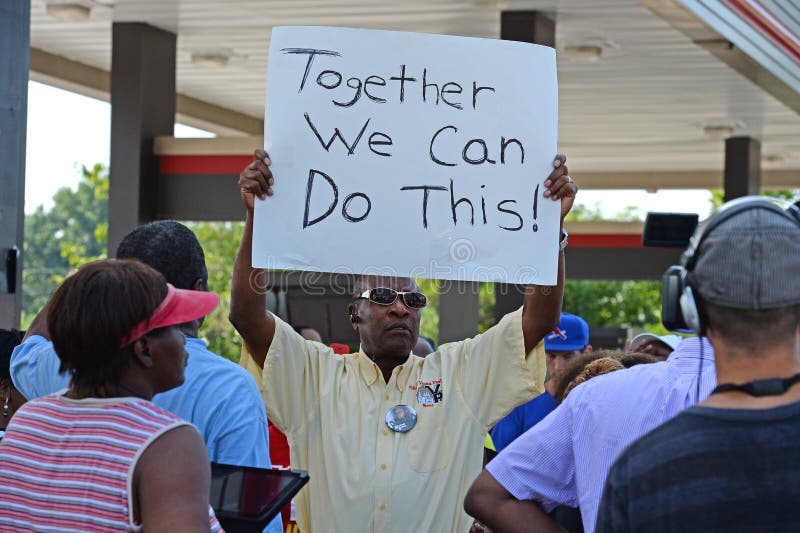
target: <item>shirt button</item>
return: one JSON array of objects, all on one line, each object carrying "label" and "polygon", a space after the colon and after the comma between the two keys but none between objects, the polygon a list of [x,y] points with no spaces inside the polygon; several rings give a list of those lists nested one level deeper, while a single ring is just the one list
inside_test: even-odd
[{"label": "shirt button", "polygon": [[386,400],[390,400],[390,395],[388,394],[386,394],[385,397]]},{"label": "shirt button", "polygon": [[389,434],[389,431],[385,429],[383,431],[383,435],[386,436],[390,435]]},{"label": "shirt button", "polygon": [[386,509],[386,505],[384,504],[380,504],[378,509],[382,511]]},{"label": "shirt button", "polygon": [[385,471],[387,469],[387,465],[385,464],[381,464],[380,468]]}]

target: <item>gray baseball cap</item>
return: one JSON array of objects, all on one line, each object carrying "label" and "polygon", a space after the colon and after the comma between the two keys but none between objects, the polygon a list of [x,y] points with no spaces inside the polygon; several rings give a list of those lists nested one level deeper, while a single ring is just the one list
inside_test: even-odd
[{"label": "gray baseball cap", "polygon": [[800,304],[800,223],[793,220],[791,215],[764,208],[751,208],[735,214],[712,229],[702,242],[697,253],[697,260],[689,276],[691,283],[706,301],[726,307],[754,310],[768,309]]}]

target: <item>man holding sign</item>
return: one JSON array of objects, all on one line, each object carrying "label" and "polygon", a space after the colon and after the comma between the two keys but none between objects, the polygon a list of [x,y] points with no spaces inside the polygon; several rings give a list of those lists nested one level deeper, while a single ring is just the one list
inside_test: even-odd
[{"label": "man holding sign", "polygon": [[[511,313],[481,336],[442,346],[424,359],[410,354],[418,336],[421,310],[427,302],[411,278],[363,277],[349,308],[350,318],[361,339],[361,350],[341,357],[324,345],[303,339],[292,327],[265,310],[265,294],[250,284],[259,272],[251,266],[254,199],[272,197],[275,183],[267,153],[257,149],[254,162],[243,171],[238,182],[248,215],[233,277],[230,319],[245,341],[242,362],[261,383],[271,421],[288,435],[292,466],[310,471],[312,482],[297,498],[298,522],[303,532],[324,531],[467,531],[472,523],[460,506],[468,486],[481,470],[483,441],[487,430],[512,409],[543,391],[545,360],[542,339],[558,325],[563,290],[564,268],[563,248],[559,254],[557,286],[528,286],[522,310]],[[555,169],[544,182],[545,196],[561,202],[561,221],[572,207],[577,187],[568,175],[563,156],[556,158]],[[381,252],[380,243],[353,243],[360,246],[374,245],[377,257]]]},{"label": "man holding sign", "polygon": [[[238,180],[248,215],[233,277],[230,319],[246,343],[241,362],[260,382],[272,422],[288,436],[292,466],[310,471],[312,481],[296,500],[301,531],[466,532],[473,521],[462,511],[462,497],[481,468],[485,431],[515,407],[543,391],[545,361],[542,340],[558,324],[563,290],[565,234],[562,225],[577,192],[561,156],[556,157],[557,101],[555,54],[551,48],[504,41],[332,28],[274,28],[271,35],[264,143],[275,157],[275,163],[260,149]],[[359,352],[340,356],[324,345],[306,340],[265,309],[265,294],[251,284],[262,268],[361,273],[374,272],[377,266],[384,275],[359,277],[347,313],[360,339]],[[425,359],[412,355],[426,298],[417,288],[414,277],[505,282],[527,285],[523,307],[480,336],[441,346]]]}]

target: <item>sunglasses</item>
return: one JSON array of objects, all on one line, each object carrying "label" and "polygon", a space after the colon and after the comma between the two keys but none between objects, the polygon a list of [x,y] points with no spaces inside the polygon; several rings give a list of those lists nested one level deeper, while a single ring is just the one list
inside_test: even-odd
[{"label": "sunglasses", "polygon": [[368,290],[355,297],[354,300],[363,298],[380,305],[388,306],[393,304],[400,295],[405,306],[411,309],[423,309],[427,304],[427,298],[422,292],[399,292],[390,288],[379,287]]}]

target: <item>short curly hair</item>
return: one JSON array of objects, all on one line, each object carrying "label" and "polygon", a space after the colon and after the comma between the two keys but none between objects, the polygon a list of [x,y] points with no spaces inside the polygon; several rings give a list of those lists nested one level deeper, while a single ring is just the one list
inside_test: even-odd
[{"label": "short curly hair", "polygon": [[554,398],[559,405],[575,387],[582,383],[600,375],[627,368],[640,364],[647,364],[661,361],[652,355],[635,352],[627,352],[612,350],[596,350],[591,352],[584,354],[569,362],[567,366],[558,371],[555,375],[550,378],[554,380]]},{"label": "short curly hair", "polygon": [[208,274],[203,249],[194,233],[186,226],[173,220],[161,220],[145,224],[134,229],[123,238],[118,247],[116,254],[117,259],[138,259],[163,274],[167,281],[178,289],[192,289],[198,279],[207,282]]}]

